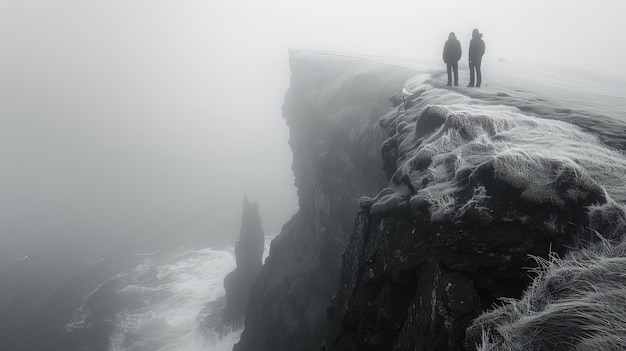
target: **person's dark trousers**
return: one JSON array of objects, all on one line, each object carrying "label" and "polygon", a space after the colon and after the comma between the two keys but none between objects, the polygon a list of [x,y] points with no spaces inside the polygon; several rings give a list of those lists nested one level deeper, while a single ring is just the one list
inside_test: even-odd
[{"label": "person's dark trousers", "polygon": [[[481,62],[477,62],[479,63],[470,63],[469,67],[470,69],[470,81],[469,86],[474,86],[474,82],[476,83],[475,85],[476,87],[480,87],[481,83]],[[476,81],[475,78],[475,74],[476,76]]]},{"label": "person's dark trousers", "polygon": [[452,80],[452,72],[454,75],[454,86],[458,85],[458,61],[456,61],[451,63],[447,63],[447,74],[448,80],[447,84],[451,86]]}]

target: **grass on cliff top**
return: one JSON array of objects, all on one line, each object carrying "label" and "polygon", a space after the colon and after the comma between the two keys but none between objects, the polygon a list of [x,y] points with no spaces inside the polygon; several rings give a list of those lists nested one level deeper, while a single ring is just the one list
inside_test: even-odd
[{"label": "grass on cliff top", "polygon": [[604,239],[596,243],[579,250],[574,250],[563,259],[553,256],[548,260],[537,259],[541,266],[537,269],[538,275],[521,299],[506,299],[504,305],[484,314],[477,318],[468,330],[469,341],[477,342],[476,348],[480,351],[545,350],[623,350],[626,343],[626,242],[622,241],[614,245]]}]

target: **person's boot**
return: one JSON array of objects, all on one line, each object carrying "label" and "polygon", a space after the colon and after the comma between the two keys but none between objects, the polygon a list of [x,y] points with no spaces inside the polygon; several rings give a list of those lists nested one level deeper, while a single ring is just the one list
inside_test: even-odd
[{"label": "person's boot", "polygon": [[452,85],[451,82],[449,82],[445,85],[447,86],[451,86]]},{"label": "person's boot", "polygon": [[474,83],[470,83],[466,86],[469,87],[474,87]]}]

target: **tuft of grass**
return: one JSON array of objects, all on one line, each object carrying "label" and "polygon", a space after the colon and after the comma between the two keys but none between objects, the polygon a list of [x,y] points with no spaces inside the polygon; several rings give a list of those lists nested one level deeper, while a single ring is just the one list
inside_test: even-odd
[{"label": "tuft of grass", "polygon": [[504,299],[503,305],[478,317],[468,330],[468,341],[473,339],[477,350],[485,351],[492,350],[508,351],[519,350],[623,350],[626,344],[626,241],[613,241],[602,238],[598,233],[599,241],[571,251],[562,259],[553,254],[547,259],[536,259],[540,266],[536,271],[538,275],[521,299]]}]

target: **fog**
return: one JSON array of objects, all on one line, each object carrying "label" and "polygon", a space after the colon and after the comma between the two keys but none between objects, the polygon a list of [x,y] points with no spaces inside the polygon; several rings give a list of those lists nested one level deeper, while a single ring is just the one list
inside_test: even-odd
[{"label": "fog", "polygon": [[[586,71],[613,79],[626,79],[626,49],[621,44],[626,25],[621,18],[626,7],[621,1],[378,1],[351,1],[101,0],[0,0],[0,241],[0,255],[18,255],[62,239],[110,236],[114,241],[136,232],[122,229],[139,221],[144,232],[187,221],[211,222],[230,216],[227,224],[216,229],[235,232],[243,194],[260,203],[266,232],[276,235],[282,223],[297,209],[287,129],[281,115],[282,99],[289,83],[288,48],[302,48],[438,61],[449,31],[455,31],[466,54],[473,27],[484,33],[487,61],[505,59]],[[206,236],[218,235],[207,229]]]}]

